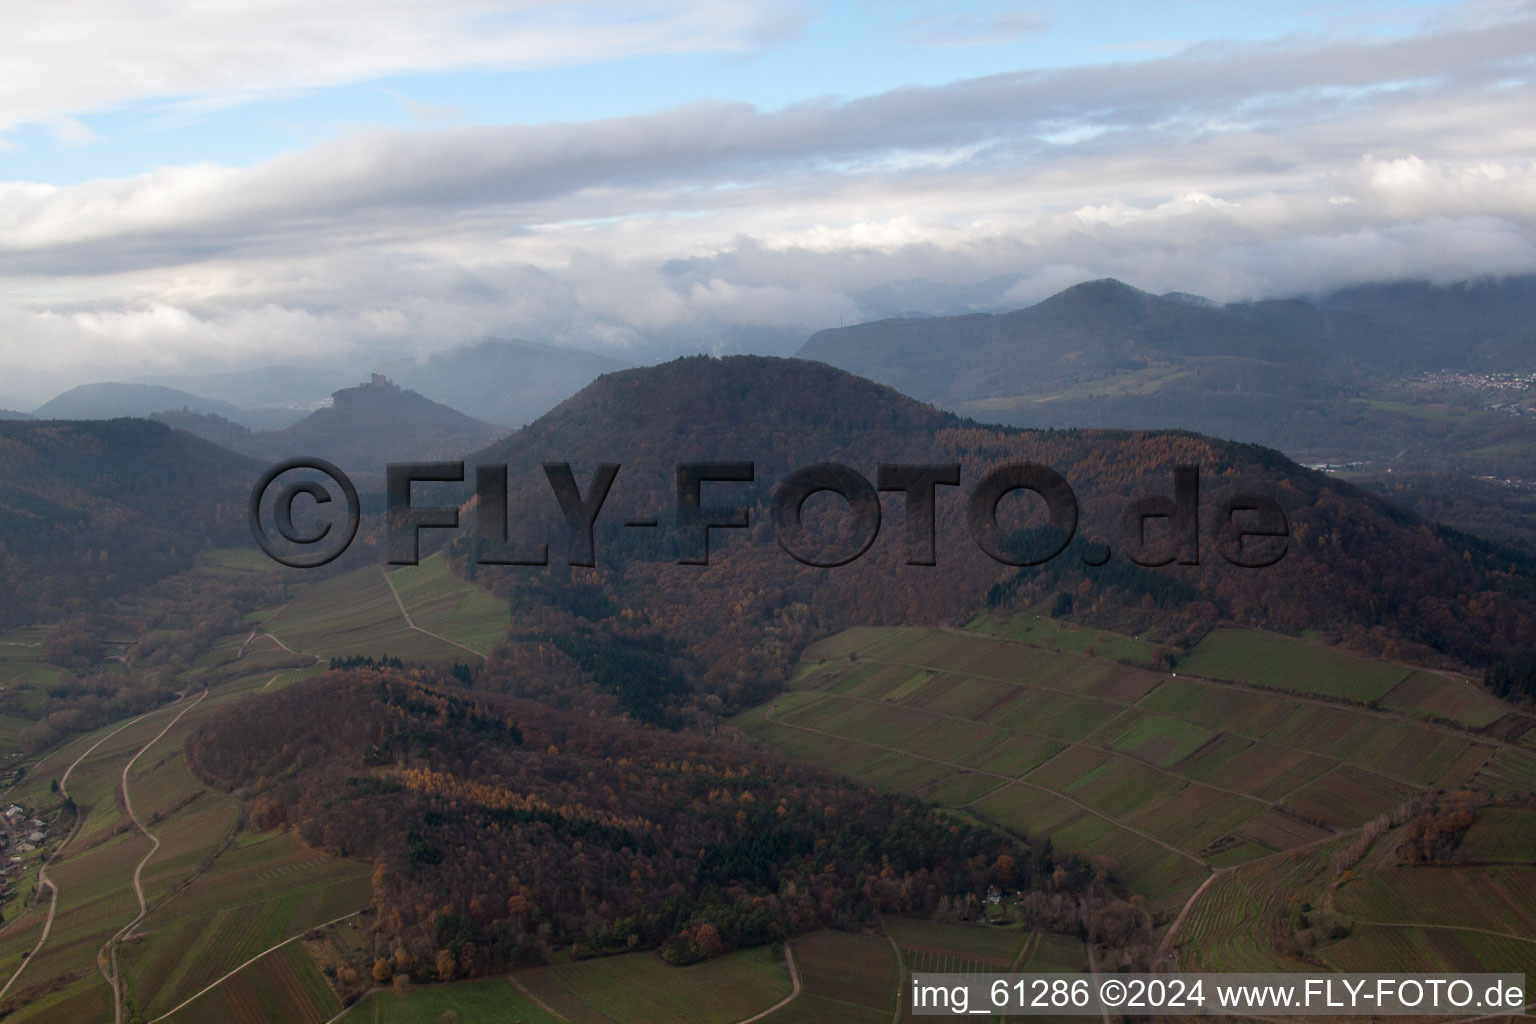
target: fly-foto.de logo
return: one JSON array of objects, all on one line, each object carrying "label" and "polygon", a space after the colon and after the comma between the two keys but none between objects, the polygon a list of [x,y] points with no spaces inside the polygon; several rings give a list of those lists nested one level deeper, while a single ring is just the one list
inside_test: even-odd
[{"label": "fly-foto.de logo", "polygon": [[[846,464],[827,462],[802,467],[776,483],[767,507],[776,542],[790,557],[807,566],[830,568],[857,561],[874,543],[882,526],[881,492],[894,493],[904,509],[906,565],[936,565],[938,508],[948,489],[962,487],[961,464],[879,464],[874,482]],[[1208,525],[1202,523],[1199,466],[1181,465],[1172,470],[1172,494],[1150,494],[1127,502],[1119,516],[1119,550],[1137,566],[1199,565],[1203,526],[1210,526],[1218,556],[1234,566],[1257,569],[1278,563],[1287,552],[1290,527],[1284,508],[1272,497],[1251,491],[1227,496]],[[338,558],[357,537],[362,508],[355,485],[341,469],[323,459],[299,457],[275,464],[258,480],[249,497],[248,518],[255,541],[275,561],[296,568],[317,568]],[[1041,565],[1063,554],[1079,531],[1079,502],[1065,478],[1047,466],[1022,460],[988,470],[965,495],[965,522],[971,539],[989,558],[1011,566]],[[542,469],[563,523],[552,537],[536,542],[514,542],[509,517],[507,465],[474,466],[475,561],[483,565],[550,565],[550,542],[562,543],[570,566],[597,566],[595,528],[622,465],[600,463],[583,488],[568,462],[547,462]],[[681,462],[674,467],[675,510],[669,525],[678,564],[708,566],[711,530],[747,529],[754,506],[728,502],[731,486],[757,483],[755,462]],[[421,530],[459,530],[462,505],[414,505],[412,485],[466,483],[464,462],[390,463],[385,474],[385,546],[389,565],[417,564]],[[1045,525],[1032,530],[1029,545],[1000,523],[999,506],[1006,497],[1022,490],[1044,500]],[[803,516],[808,499],[823,492],[839,497],[848,517],[836,544],[817,543]],[[1114,555],[1109,543],[1094,540],[1078,546],[1083,563],[1103,566]],[[338,500],[346,506],[328,520],[310,514],[306,526],[296,522],[296,505],[311,513]],[[661,518],[626,519],[624,527],[639,530],[663,529]],[[703,501],[707,484],[713,504]]]}]

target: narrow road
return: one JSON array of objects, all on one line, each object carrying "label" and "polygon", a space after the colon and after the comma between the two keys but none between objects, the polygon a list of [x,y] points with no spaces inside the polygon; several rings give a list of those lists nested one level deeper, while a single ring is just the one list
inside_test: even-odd
[{"label": "narrow road", "polygon": [[886,926],[882,915],[876,910],[876,917],[883,933],[891,947],[896,961],[896,1004],[893,1014],[892,1024],[900,1024],[906,987],[907,972],[900,948]]},{"label": "narrow road", "polygon": [[[114,992],[114,1011],[116,1024],[122,1024],[123,1018],[122,988],[118,971],[116,953],[119,940],[128,936],[147,914],[148,910],[142,887],[142,871],[161,845],[160,839],[148,830],[133,810],[128,782],[129,772],[138,759],[161,739],[189,712],[205,699],[209,691],[205,689],[200,695],[176,715],[159,733],[136,752],[123,767],[119,789],[127,815],[134,826],[150,840],[151,848],[140,860],[135,868],[132,881],[139,907],[137,916],[106,942],[98,954],[98,969]],[[109,954],[110,974],[103,960],[103,953]]]},{"label": "narrow road", "polygon": [[312,930],[322,929],[359,915],[364,911],[357,910],[320,924],[304,928],[297,933],[257,953],[244,962],[183,1001],[165,1013],[149,1020],[146,1024],[156,1024],[172,1016],[243,970],[269,954],[299,939]]},{"label": "narrow road", "polygon": [[1173,941],[1188,914],[1207,887],[1219,878],[1245,868],[1283,857],[1292,858],[1297,855],[1361,832],[1365,826],[1355,828],[1328,835],[1297,846],[1284,849],[1240,864],[1214,870],[1211,876],[1191,895],[1159,945],[1154,961],[1166,953],[1171,954]]},{"label": "narrow road", "polygon": [[799,996],[801,992],[801,984],[796,964],[794,960],[790,943],[787,939],[784,944],[785,960],[790,973],[792,984],[792,992],[778,1003],[750,1017],[736,1023],[738,1024],[753,1024],[777,1011]]},{"label": "narrow road", "polygon": [[1192,908],[1201,896],[1218,878],[1233,869],[1229,867],[1214,870],[1194,892],[1189,898],[1165,934],[1157,949],[1153,959],[1154,964],[1166,954],[1170,953],[1173,940]]},{"label": "narrow road", "polygon": [[318,656],[307,652],[298,652],[287,646],[283,641],[273,634],[266,632],[260,633],[253,631],[243,644],[236,656],[237,660],[243,656],[250,643],[259,638],[269,639],[286,652],[293,654],[305,654],[318,660]]},{"label": "narrow road", "polygon": [[[47,868],[55,862],[78,834],[85,820],[85,809],[77,806],[75,821],[68,836],[58,845],[39,870],[38,881],[38,891],[44,885],[48,886],[51,894],[49,907],[44,923],[42,932],[35,946],[0,990],[1,999],[13,986],[27,965],[33,961],[48,939],[57,909],[60,887],[47,876]],[[62,797],[69,799],[67,787],[68,778],[75,768],[108,739],[145,718],[174,706],[185,698],[184,694],[168,705],[140,715],[121,725],[102,736],[68,766],[59,781],[59,792]]]},{"label": "narrow road", "polygon": [[390,577],[389,570],[381,565],[381,570],[385,580],[406,623],[412,629],[451,645],[459,648],[483,660],[487,659],[487,655],[463,644],[421,627],[416,624],[403,603]]}]

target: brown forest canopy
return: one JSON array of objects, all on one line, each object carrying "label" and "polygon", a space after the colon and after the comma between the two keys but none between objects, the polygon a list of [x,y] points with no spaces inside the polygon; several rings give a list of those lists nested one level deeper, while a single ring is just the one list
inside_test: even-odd
[{"label": "brown forest canopy", "polygon": [[[909,798],[881,795],[730,739],[647,727],[582,711],[460,690],[431,673],[362,669],[332,672],[227,710],[190,739],[186,750],[199,773],[250,798],[254,826],[296,825],[306,839],[340,855],[373,860],[375,925],[382,954],[401,948],[425,964],[448,948],[459,973],[478,973],[574,942],[586,953],[664,946],[669,961],[683,962],[826,925],[851,926],[879,910],[920,913],[994,885],[1037,891],[1041,926],[1074,928],[1079,896],[1094,876],[1086,862],[953,818]],[[703,925],[712,927],[714,938],[699,945]]]}]

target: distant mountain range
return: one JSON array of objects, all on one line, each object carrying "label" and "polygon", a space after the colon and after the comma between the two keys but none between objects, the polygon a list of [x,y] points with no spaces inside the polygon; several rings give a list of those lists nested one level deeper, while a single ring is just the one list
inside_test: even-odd
[{"label": "distant mountain range", "polygon": [[245,409],[286,408],[310,411],[327,401],[330,393],[357,382],[355,374],[344,370],[307,366],[277,365],[240,371],[194,375],[165,375],[140,378],[135,382],[172,387],[209,399],[222,401]]},{"label": "distant mountain range", "polygon": [[597,354],[527,341],[491,339],[433,354],[423,359],[406,359],[388,363],[379,370],[408,388],[468,415],[500,426],[516,428],[531,422],[604,373],[629,368],[632,364]]},{"label": "distant mountain range", "polygon": [[[34,418],[83,420],[166,414],[163,418],[237,450],[249,449],[238,434],[217,421],[262,433],[283,430],[330,403],[332,394],[356,383],[360,375],[337,369],[280,365],[241,371],[196,375],[162,375],[125,382],[101,382],[74,387],[29,413]],[[631,366],[623,361],[587,352],[530,342],[487,339],[424,357],[394,360],[377,369],[405,388],[474,419],[511,429],[532,421],[601,374]],[[17,413],[7,418],[24,418],[28,413]]]},{"label": "distant mountain range", "polygon": [[282,430],[254,432],[219,415],[186,411],[157,413],[152,418],[238,452],[266,459],[303,455],[316,456],[332,461],[344,470],[380,478],[388,462],[460,458],[500,437],[504,431],[382,379],[333,393],[331,403]]},{"label": "distant mountain range", "polygon": [[251,429],[278,429],[294,422],[306,413],[303,409],[266,408],[262,409],[243,408],[230,403],[162,385],[125,382],[102,382],[78,386],[59,395],[33,410],[31,416],[36,419],[101,420],[125,417],[143,417],[170,410],[185,410],[195,413],[218,416]]},{"label": "distant mountain range", "polygon": [[1536,393],[1517,384],[1506,394],[1495,381],[1451,382],[1433,371],[1458,370],[1474,376],[1536,372],[1536,277],[1443,286],[1408,284],[1354,288],[1317,299],[1220,304],[1185,292],[1157,296],[1109,279],[1077,285],[1025,309],[999,314],[890,319],[818,332],[797,353],[857,373],[952,410],[984,420],[1028,427],[1182,428],[1277,447],[1305,459],[1383,467],[1447,470],[1536,477]]}]

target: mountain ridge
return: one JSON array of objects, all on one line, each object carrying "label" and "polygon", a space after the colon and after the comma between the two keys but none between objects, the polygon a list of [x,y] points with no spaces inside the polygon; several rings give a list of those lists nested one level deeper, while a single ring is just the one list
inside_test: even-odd
[{"label": "mountain ridge", "polygon": [[[1521,555],[1459,536],[1347,483],[1308,470],[1270,449],[1178,431],[1025,430],[978,424],[822,363],[795,359],[694,357],[604,376],[532,425],[471,456],[470,463],[507,465],[509,538],[514,545],[548,543],[550,566],[538,570],[477,565],[474,540],[464,531],[447,548],[457,568],[507,597],[523,621],[559,628],[597,644],[594,635],[658,642],[696,695],[713,693],[732,704],[779,686],[789,652],[820,631],[848,623],[948,623],[962,620],[989,601],[1032,606],[1062,595],[1084,623],[1138,634],[1148,630],[1168,643],[1192,642],[1218,620],[1296,633],[1313,628],[1367,650],[1486,664],[1499,651],[1536,646],[1536,609]],[[814,569],[798,563],[776,544],[767,507],[772,490],[796,469],[823,462],[843,462],[874,482],[879,463],[961,464],[962,487],[939,487],[935,508],[938,564],[910,566],[898,494],[886,499],[888,522],[862,557],[836,569]],[[1016,570],[983,555],[968,530],[964,497],[991,468],[1027,460],[1063,474],[1081,509],[1076,546],[1039,568]],[[1170,494],[1176,465],[1201,466],[1201,564],[1148,570],[1130,563],[1121,550],[1120,513],[1140,497]],[[749,508],[747,529],[711,531],[708,569],[677,564],[675,465],[681,462],[754,462],[754,482],[705,484],[704,501]],[[1239,569],[1219,556],[1214,524],[1223,501],[1242,489],[1271,494],[1284,507],[1292,530],[1287,557],[1266,570]],[[599,462],[621,465],[595,530],[596,570],[569,568],[561,518],[542,467],[549,461],[567,461],[583,494]],[[1114,555],[1104,568],[1091,568],[1084,542],[1109,542]],[[851,527],[833,511],[826,522],[832,544],[847,542]],[[1027,536],[1039,521],[1019,517],[1004,525]],[[754,673],[736,672],[741,651],[749,651]],[[658,525],[640,532],[622,523],[654,519]]]}]

